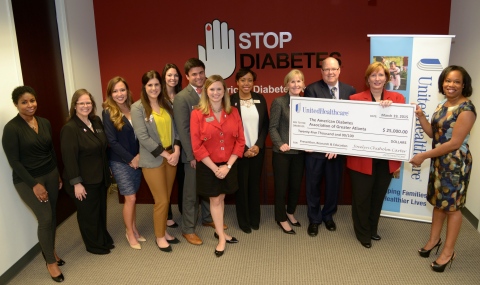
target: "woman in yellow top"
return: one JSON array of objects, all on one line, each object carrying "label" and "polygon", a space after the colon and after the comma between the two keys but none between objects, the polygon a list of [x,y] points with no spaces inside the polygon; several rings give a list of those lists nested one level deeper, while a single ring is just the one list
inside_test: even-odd
[{"label": "woman in yellow top", "polygon": [[176,166],[178,162],[180,151],[178,136],[173,119],[173,110],[168,100],[167,95],[161,92],[161,75],[156,71],[152,70],[142,75],[142,84],[141,99],[133,104],[131,110],[133,127],[140,144],[140,156],[139,165],[142,169],[143,175],[155,200],[153,216],[156,239],[156,243],[160,250],[166,252],[172,251],[170,244],[175,244],[180,242],[174,237],[169,235],[166,231],[166,225],[169,203],[176,172]]}]

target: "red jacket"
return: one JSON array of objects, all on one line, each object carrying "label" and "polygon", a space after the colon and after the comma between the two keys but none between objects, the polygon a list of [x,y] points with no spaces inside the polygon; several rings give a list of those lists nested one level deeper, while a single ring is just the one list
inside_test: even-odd
[{"label": "red jacket", "polygon": [[[372,175],[372,158],[359,157],[353,156],[347,156],[347,167],[352,170],[365,174]],[[384,96],[383,100],[390,100],[394,103],[405,103],[405,99],[402,94],[395,92],[384,90],[383,96]],[[365,101],[372,101],[370,90],[366,90],[366,91],[352,95],[350,96],[350,100]],[[392,173],[396,170],[401,166],[401,161],[397,161],[389,160],[389,172]]]},{"label": "red jacket", "polygon": [[208,156],[216,163],[227,162],[232,154],[236,154],[240,159],[243,155],[245,142],[243,126],[240,116],[237,109],[232,107],[230,114],[226,114],[223,110],[221,114],[221,122],[218,122],[212,111],[207,115],[202,114],[197,108],[191,112],[190,126],[191,139],[193,152],[196,160],[199,161]]}]

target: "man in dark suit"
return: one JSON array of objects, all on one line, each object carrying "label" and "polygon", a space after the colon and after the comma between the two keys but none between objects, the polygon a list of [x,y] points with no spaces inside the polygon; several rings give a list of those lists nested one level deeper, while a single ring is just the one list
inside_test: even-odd
[{"label": "man in dark suit", "polygon": [[[185,64],[185,73],[189,84],[175,96],[175,101],[173,105],[174,115],[174,119],[182,146],[181,158],[185,171],[185,176],[183,193],[182,226],[182,231],[183,235],[189,243],[196,245],[200,245],[204,242],[195,234],[195,227],[198,217],[199,199],[196,193],[196,161],[193,154],[190,133],[190,118],[192,110],[198,105],[205,80],[205,66],[203,62],[196,58],[191,58]],[[208,201],[201,200],[202,208],[202,222],[204,226],[210,226],[214,227],[211,215],[210,214]]]},{"label": "man in dark suit", "polygon": [[[331,231],[336,231],[336,225],[332,218],[337,209],[338,198],[340,189],[345,160],[344,156],[331,153],[308,152],[305,159],[306,173],[306,196],[308,208],[307,213],[309,220],[308,234],[313,237],[317,235],[319,225],[324,222],[327,229]],[[350,95],[356,94],[356,90],[351,86],[338,81],[340,70],[339,62],[334,57],[329,57],[322,61],[322,80],[313,83],[307,86],[304,92],[304,97],[320,98],[338,100],[348,100]],[[325,179],[325,196],[323,208],[321,208],[320,201],[320,188],[323,176]]]}]

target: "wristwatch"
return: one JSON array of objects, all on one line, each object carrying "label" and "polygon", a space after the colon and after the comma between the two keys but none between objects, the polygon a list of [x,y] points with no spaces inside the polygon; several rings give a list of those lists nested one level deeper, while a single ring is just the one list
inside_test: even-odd
[{"label": "wristwatch", "polygon": [[228,169],[231,169],[232,165],[228,164],[226,164]]}]

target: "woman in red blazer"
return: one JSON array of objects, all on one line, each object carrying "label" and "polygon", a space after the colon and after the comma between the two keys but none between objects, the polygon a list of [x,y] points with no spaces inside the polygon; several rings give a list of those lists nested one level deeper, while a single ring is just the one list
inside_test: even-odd
[{"label": "woman in red blazer", "polygon": [[224,205],[225,195],[234,193],[238,189],[237,168],[236,159],[243,156],[245,142],[243,125],[237,109],[231,107],[230,100],[225,83],[222,77],[218,75],[212,75],[206,80],[198,107],[192,111],[190,121],[191,142],[194,155],[197,161],[196,168],[197,195],[210,198],[210,209],[216,231],[214,235],[219,241],[214,253],[218,257],[223,255],[226,243],[238,243],[237,239],[226,234],[223,227]]},{"label": "woman in red blazer", "polygon": [[[371,248],[371,240],[380,240],[381,238],[377,232],[379,219],[384,197],[390,184],[392,176],[398,179],[401,163],[400,161],[385,160],[381,159],[347,156],[347,166],[350,170],[352,186],[352,215],[356,237],[364,247]],[[384,89],[385,83],[389,82],[390,78],[390,73],[384,64],[377,62],[369,65],[365,74],[365,80],[369,90],[349,96],[351,100],[379,102],[384,107],[388,107],[392,103],[405,103],[405,99],[402,94],[395,92],[391,92]]]}]

